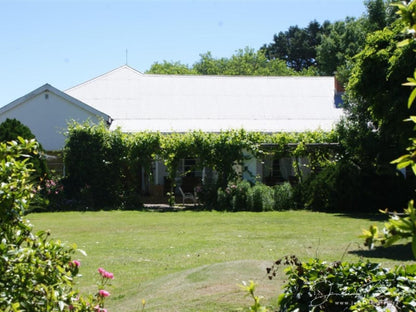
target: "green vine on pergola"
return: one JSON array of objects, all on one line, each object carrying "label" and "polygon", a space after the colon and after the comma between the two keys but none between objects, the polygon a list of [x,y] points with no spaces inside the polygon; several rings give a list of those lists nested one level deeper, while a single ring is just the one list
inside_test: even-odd
[{"label": "green vine on pergola", "polygon": [[[120,129],[113,131],[108,130],[104,124],[94,125],[88,123],[80,124],[74,123],[69,126],[69,132],[65,149],[65,161],[68,168],[77,168],[76,163],[80,159],[71,159],[72,155],[88,155],[89,146],[85,144],[86,140],[77,143],[78,138],[92,135],[95,139],[90,141],[97,145],[97,137],[102,138],[98,141],[106,145],[104,150],[112,149],[111,142],[118,142],[115,147],[119,152],[106,154],[120,159],[106,159],[103,153],[103,159],[92,160],[100,164],[108,163],[107,171],[118,168],[111,168],[112,163],[125,163],[125,170],[136,171],[140,166],[149,177],[155,160],[164,161],[169,178],[173,183],[178,174],[180,159],[192,158],[197,159],[198,169],[211,168],[217,172],[219,187],[224,187],[231,181],[237,177],[234,168],[235,164],[242,164],[250,157],[261,159],[265,157],[291,157],[297,161],[303,157],[308,157],[312,166],[321,165],[334,160],[334,147],[337,143],[337,135],[335,131],[312,131],[296,133],[281,133],[269,134],[258,132],[249,132],[242,129],[210,133],[199,131],[192,131],[184,133],[174,133],[164,134],[157,132],[142,132],[131,134],[121,133]],[[75,148],[85,149],[87,150],[74,153]],[[69,176],[76,172],[68,172]],[[69,162],[73,166],[68,166]],[[114,140],[115,135],[118,139]]]}]

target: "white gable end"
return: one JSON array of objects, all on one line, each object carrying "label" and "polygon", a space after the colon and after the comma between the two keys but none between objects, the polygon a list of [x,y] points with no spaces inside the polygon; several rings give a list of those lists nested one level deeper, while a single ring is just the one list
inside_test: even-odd
[{"label": "white gable end", "polygon": [[4,121],[8,118],[18,120],[25,125],[28,126],[37,139],[42,145],[45,150],[53,151],[62,149],[65,142],[65,136],[64,134],[67,130],[68,122],[74,120],[79,122],[83,122],[89,120],[92,122],[97,123],[102,119],[109,117],[93,109],[49,85],[44,85],[36,90],[1,108],[0,109],[0,123]]}]

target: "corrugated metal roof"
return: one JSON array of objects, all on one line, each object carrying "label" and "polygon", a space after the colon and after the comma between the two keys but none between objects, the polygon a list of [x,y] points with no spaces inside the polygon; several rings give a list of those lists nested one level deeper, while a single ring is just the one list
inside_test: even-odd
[{"label": "corrugated metal roof", "polygon": [[64,92],[111,116],[114,120],[112,127],[119,127],[126,132],[134,132],[148,130],[166,132],[183,132],[191,130],[200,130],[210,132],[218,132],[222,130],[243,128],[248,131],[278,132],[287,131],[300,131],[320,129],[330,130],[343,113],[341,109],[337,109],[334,104],[335,90],[333,77],[259,77],[154,75],[142,74],[128,66],[123,66]]}]

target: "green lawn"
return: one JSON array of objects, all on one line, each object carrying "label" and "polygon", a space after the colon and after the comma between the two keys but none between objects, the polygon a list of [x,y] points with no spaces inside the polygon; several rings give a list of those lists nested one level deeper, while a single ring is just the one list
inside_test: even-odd
[{"label": "green lawn", "polygon": [[265,268],[284,255],[295,254],[302,259],[314,257],[329,261],[342,260],[356,261],[361,256],[371,257],[372,261],[382,262],[386,267],[411,259],[411,250],[399,246],[389,250],[370,253],[366,251],[358,237],[363,229],[372,224],[382,225],[382,221],[373,221],[368,218],[352,217],[341,215],[298,211],[255,213],[244,212],[236,213],[204,212],[133,212],[113,211],[103,212],[36,213],[26,216],[37,230],[51,230],[53,238],[70,243],[75,243],[88,253],[86,257],[80,253],[75,256],[82,262],[81,271],[83,275],[78,281],[83,293],[93,293],[96,289],[97,268],[102,267],[115,274],[115,278],[108,290],[112,293],[106,305],[113,312],[139,311],[141,300],[146,299],[146,311],[235,311],[251,302],[237,285],[244,281],[253,280],[259,284],[258,294],[265,297],[264,302],[272,302],[279,292],[283,278],[283,274],[276,280],[268,281]]}]

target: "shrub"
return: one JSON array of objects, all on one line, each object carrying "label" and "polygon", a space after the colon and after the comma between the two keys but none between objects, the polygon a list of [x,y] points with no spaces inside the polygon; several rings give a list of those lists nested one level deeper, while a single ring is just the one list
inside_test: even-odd
[{"label": "shrub", "polygon": [[216,207],[213,207],[216,209],[220,211],[227,211],[231,210],[232,205],[231,203],[232,197],[228,192],[227,194],[227,189],[225,190],[221,189],[223,188],[218,188],[217,193]]},{"label": "shrub", "polygon": [[398,266],[393,269],[382,268],[380,264],[360,261],[356,263],[340,262],[327,263],[316,259],[311,259],[307,262],[301,262],[295,255],[277,260],[267,271],[270,279],[275,278],[278,267],[282,265],[290,265],[286,270],[287,281],[284,287],[284,292],[278,298],[279,311],[297,311],[301,312],[316,311],[336,312],[343,311],[415,311],[416,301],[416,265]]},{"label": "shrub", "polygon": [[[369,230],[364,230],[361,237],[365,239],[365,245],[371,249],[374,248],[375,243],[380,243],[383,247],[388,247],[400,240],[410,240],[413,255],[416,260],[416,209],[414,206],[414,200],[411,200],[404,212],[403,216],[398,216],[397,213],[390,214],[389,222],[386,222],[382,231],[379,231],[377,226],[374,225],[370,226]],[[388,210],[382,212],[389,215]]]},{"label": "shrub", "polygon": [[95,126],[85,125],[74,125],[69,128],[69,136],[66,143],[64,159],[67,172],[67,176],[63,182],[67,195],[71,198],[79,201],[93,209],[101,209],[112,208],[121,206],[125,198],[124,193],[130,189],[124,187],[123,178],[126,174],[127,147],[124,143],[122,134],[118,131],[109,132],[103,124]]},{"label": "shrub", "polygon": [[244,180],[235,185],[233,184],[229,187],[233,190],[231,190],[231,194],[233,194],[232,203],[232,210],[235,211],[241,211],[252,210],[250,204],[249,193],[251,188],[251,184],[247,181]]},{"label": "shrub", "polygon": [[261,183],[256,183],[255,185],[251,185],[248,181],[243,180],[237,183],[232,183],[227,186],[225,190],[219,188],[217,191],[217,204],[216,209],[224,211],[270,211],[276,209],[280,210],[287,209],[291,209],[295,206],[292,187],[289,183],[272,187],[267,186]]},{"label": "shrub", "polygon": [[410,196],[410,189],[401,175],[392,168],[387,172],[379,173],[370,168],[359,168],[351,162],[342,160],[334,164],[328,165],[324,168],[319,173],[310,175],[305,181],[297,186],[298,199],[302,206],[311,210],[324,211],[365,212],[374,212],[387,207],[395,209],[399,209],[406,203]]},{"label": "shrub", "polygon": [[[7,118],[5,121],[0,124],[0,142],[18,141],[18,137],[28,140],[35,139],[35,135],[31,132],[30,128],[23,124],[19,121],[15,119],[11,119]],[[38,142],[38,146],[35,153],[30,154],[31,158],[28,160],[32,165],[32,170],[35,170],[31,173],[39,178],[41,178],[46,175],[48,171],[47,166],[45,159],[41,157],[40,152],[44,150]]]},{"label": "shrub", "polygon": [[294,199],[294,194],[293,189],[290,183],[286,182],[285,183],[273,186],[274,194],[273,192],[274,204],[273,209],[278,211],[283,210],[288,210],[296,208],[296,205]]},{"label": "shrub", "polygon": [[249,191],[249,211],[269,211],[273,210],[274,202],[273,189],[270,187],[260,183],[256,183]]},{"label": "shrub", "polygon": [[48,233],[39,233],[35,235],[31,232],[32,226],[25,222],[22,217],[29,205],[30,201],[34,196],[33,186],[30,182],[31,166],[28,162],[29,158],[22,159],[23,155],[29,155],[37,152],[38,144],[34,141],[25,141],[20,138],[20,142],[0,143],[0,232],[2,239],[0,243],[0,310],[5,311],[11,310],[16,311],[24,310],[31,311],[55,311],[62,310],[64,306],[68,306],[77,295],[72,288],[72,279],[77,273],[78,268],[70,265],[71,256],[75,251],[74,247],[66,247],[62,244],[48,239]]},{"label": "shrub", "polygon": [[[66,311],[83,312],[104,311],[104,298],[110,293],[101,291],[97,295],[86,300],[74,289],[74,278],[78,275],[80,262],[72,259],[76,246],[67,246],[59,241],[51,240],[49,232],[32,233],[32,226],[22,218],[35,196],[34,185],[30,183],[32,168],[28,155],[37,153],[39,145],[34,140],[28,141],[18,137],[19,142],[0,143],[0,288],[0,311],[29,311],[33,312]],[[107,279],[113,278],[111,273],[104,271],[101,275]],[[101,289],[108,282],[104,279],[100,284]]]}]

